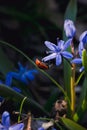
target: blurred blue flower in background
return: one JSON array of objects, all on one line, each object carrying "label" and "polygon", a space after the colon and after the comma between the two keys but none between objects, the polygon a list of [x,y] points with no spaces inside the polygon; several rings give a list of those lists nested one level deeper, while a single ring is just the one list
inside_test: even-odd
[{"label": "blurred blue flower in background", "polygon": [[[0,84],[2,84],[12,88],[14,90],[19,93],[21,93],[21,89],[18,88],[14,86],[9,86],[9,84],[5,83],[3,83],[0,79]],[[1,95],[0,97],[0,101],[1,103],[4,99]]]},{"label": "blurred blue flower in background", "polygon": [[57,45],[54,44],[48,41],[45,41],[45,45],[51,50],[47,52],[50,53],[51,53],[51,54],[43,58],[42,61],[46,62],[46,61],[56,58],[56,64],[57,66],[61,64],[62,62],[62,56],[68,59],[72,58],[74,56],[72,54],[67,51],[64,51],[71,45],[72,39],[72,38],[68,40],[64,43],[64,41],[63,40],[59,40],[58,38]]},{"label": "blurred blue flower in background", "polygon": [[8,84],[10,86],[12,84],[12,80],[13,78],[18,80],[26,84],[27,85],[30,83],[28,82],[34,80],[35,76],[36,73],[37,75],[38,71],[36,69],[28,70],[26,65],[26,67],[23,67],[21,63],[19,62],[18,61],[19,68],[18,72],[8,72],[6,76],[6,84]]},{"label": "blurred blue flower in background", "polygon": [[2,115],[2,117],[0,125],[0,130],[23,130],[24,126],[24,123],[21,123],[14,125],[11,126],[10,123],[10,116],[9,112],[5,111],[4,111]]},{"label": "blurred blue flower in background", "polygon": [[[13,86],[12,85],[12,80],[13,78],[18,80],[26,84],[27,85],[30,83],[28,82],[34,80],[35,76],[33,75],[38,73],[38,71],[36,69],[28,70],[26,65],[26,67],[23,67],[21,63],[19,61],[18,66],[19,64],[19,68],[18,72],[9,72],[7,73],[5,83],[0,80],[0,84],[4,84],[9,87],[10,87],[14,90],[19,93],[21,93],[21,89],[17,88],[19,87]],[[3,97],[0,96],[0,103],[1,101],[2,103]]]},{"label": "blurred blue flower in background", "polygon": [[67,18],[64,22],[64,29],[65,33],[68,38],[73,38],[75,36],[76,30],[76,29],[72,20],[68,19]]}]

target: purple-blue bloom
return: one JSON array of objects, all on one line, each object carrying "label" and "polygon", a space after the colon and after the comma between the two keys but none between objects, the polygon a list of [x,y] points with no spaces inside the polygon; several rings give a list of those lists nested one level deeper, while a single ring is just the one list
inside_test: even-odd
[{"label": "purple-blue bloom", "polygon": [[14,125],[11,126],[10,121],[10,116],[9,112],[5,111],[4,111],[2,115],[2,117],[0,125],[0,130],[23,130],[24,126],[24,123],[21,123]]},{"label": "purple-blue bloom", "polygon": [[12,83],[12,78],[16,79],[26,84],[29,84],[29,80],[30,81],[34,80],[35,76],[33,76],[39,72],[35,69],[30,70],[29,71],[27,67],[23,67],[21,63],[19,61],[18,66],[19,64],[19,68],[18,72],[8,72],[7,76],[6,77],[6,84],[10,86]]},{"label": "purple-blue bloom", "polygon": [[80,40],[80,44],[79,44],[81,49],[85,48],[86,50],[87,48],[87,31],[85,31],[80,35],[79,42]]},{"label": "purple-blue bloom", "polygon": [[67,18],[64,22],[64,29],[65,33],[68,38],[73,38],[75,36],[76,30],[76,29],[72,20],[68,19]]},{"label": "purple-blue bloom", "polygon": [[[81,57],[77,58],[76,58],[71,61],[71,63],[80,64],[82,64],[82,52],[84,48],[83,48],[81,44],[79,44],[79,49],[78,47],[79,52],[79,56]],[[79,71],[82,72],[84,70],[84,66],[82,66]]]},{"label": "purple-blue bloom", "polygon": [[[76,58],[71,61],[71,63],[80,64],[82,64],[82,51],[85,49],[87,49],[87,31],[84,31],[80,36],[79,41],[80,41],[78,49],[79,50],[79,54],[80,58]],[[82,72],[84,70],[84,66],[82,66],[79,71]]]},{"label": "purple-blue bloom", "polygon": [[57,45],[54,44],[48,41],[45,41],[45,45],[51,50],[47,52],[51,54],[47,56],[42,59],[42,61],[46,62],[46,61],[56,58],[56,64],[57,66],[61,64],[62,62],[62,56],[68,59],[72,58],[74,56],[72,54],[67,51],[64,51],[71,45],[72,39],[72,38],[68,40],[64,43],[64,41],[63,40],[59,40],[57,41]]},{"label": "purple-blue bloom", "polygon": [[38,130],[46,130],[42,127],[39,127]]},{"label": "purple-blue bloom", "polygon": [[87,43],[87,31],[84,31],[80,36],[79,40],[80,42]]}]

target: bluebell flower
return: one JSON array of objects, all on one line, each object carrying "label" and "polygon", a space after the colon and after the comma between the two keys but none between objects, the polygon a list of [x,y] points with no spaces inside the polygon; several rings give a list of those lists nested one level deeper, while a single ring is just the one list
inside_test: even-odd
[{"label": "bluebell flower", "polygon": [[[85,31],[80,35],[79,42],[80,42],[79,45],[78,49],[79,51],[79,56],[81,57],[73,59],[71,62],[72,63],[78,64],[82,64],[82,51],[85,49],[87,49],[87,31]],[[82,72],[84,70],[84,66],[82,66],[79,71]]]},{"label": "bluebell flower", "polygon": [[5,111],[4,111],[2,115],[2,117],[0,125],[0,130],[23,130],[24,126],[24,123],[22,123],[16,124],[11,126],[10,121],[10,116],[9,112]]},{"label": "bluebell flower", "polygon": [[19,64],[19,68],[18,72],[8,72],[7,76],[6,77],[6,84],[8,84],[10,86],[12,84],[12,80],[13,78],[18,80],[26,84],[29,84],[29,80],[30,81],[34,80],[35,76],[36,73],[37,75],[38,71],[36,69],[28,70],[28,68],[27,67],[23,67],[21,63],[19,61],[18,66]]},{"label": "bluebell flower", "polygon": [[[79,53],[79,58],[76,58],[71,61],[71,63],[80,64],[82,64],[82,52],[84,48],[84,46],[83,48],[81,44],[79,44],[79,49],[78,47]],[[84,70],[84,66],[82,66],[79,71],[82,72]]]},{"label": "bluebell flower", "polygon": [[72,20],[68,19],[67,18],[64,22],[64,29],[65,33],[68,38],[73,38],[75,36],[76,30],[75,26]]},{"label": "bluebell flower", "polygon": [[61,64],[62,62],[62,56],[68,59],[72,58],[74,56],[72,54],[67,51],[64,51],[71,45],[72,39],[72,38],[68,40],[64,43],[64,41],[63,40],[59,40],[57,41],[57,45],[54,44],[48,41],[45,41],[45,45],[51,50],[47,52],[51,54],[47,56],[42,59],[42,61],[46,62],[46,61],[56,58],[56,64],[57,66]]},{"label": "bluebell flower", "polygon": [[79,40],[80,42],[79,46],[80,46],[81,49],[85,48],[87,51],[87,31],[84,31],[80,36]]}]

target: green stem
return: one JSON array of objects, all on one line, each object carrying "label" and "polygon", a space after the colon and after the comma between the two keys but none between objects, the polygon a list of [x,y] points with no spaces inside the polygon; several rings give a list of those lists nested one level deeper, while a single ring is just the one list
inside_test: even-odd
[{"label": "green stem", "polygon": [[73,63],[73,67],[70,69],[72,70],[71,77],[71,106],[72,116],[74,114],[75,110],[75,65]]},{"label": "green stem", "polygon": [[25,101],[27,97],[24,97],[24,98],[21,103],[20,108],[20,112],[19,110],[20,115],[18,117],[18,124],[20,121],[21,115],[24,102]]},{"label": "green stem", "polygon": [[0,40],[0,43],[6,45],[11,48],[15,50],[15,51],[20,53],[21,54],[30,62],[40,71],[50,79],[62,92],[67,99],[68,99],[70,105],[70,101],[66,93],[60,84],[59,84],[48,74],[44,71],[38,68],[36,64],[24,53],[20,50],[14,46],[6,42]]},{"label": "green stem", "polygon": [[14,46],[6,42],[0,40],[0,43],[6,45],[11,48],[15,50],[15,51],[20,53],[21,54],[30,62],[40,71],[50,79],[62,92],[68,101],[70,107],[70,100],[68,96],[67,95],[67,94],[59,83],[58,83],[48,74],[44,71],[38,68],[36,64],[24,53],[20,50]]},{"label": "green stem", "polygon": [[76,87],[84,74],[84,70],[80,75],[75,83],[75,85]]}]

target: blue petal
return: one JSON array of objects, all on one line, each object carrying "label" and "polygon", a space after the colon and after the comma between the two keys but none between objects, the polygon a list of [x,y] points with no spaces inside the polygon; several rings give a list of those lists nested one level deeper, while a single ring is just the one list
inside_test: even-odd
[{"label": "blue petal", "polygon": [[64,41],[62,40],[58,40],[57,43],[59,48],[63,50],[64,48]]},{"label": "blue petal", "polygon": [[65,51],[60,54],[64,55],[62,56],[68,59],[73,58],[73,55],[70,53],[66,51]]},{"label": "blue petal", "polygon": [[74,59],[70,62],[73,63],[78,64],[82,64],[82,59],[81,58],[78,58]]},{"label": "blue petal", "polygon": [[56,55],[58,54],[54,53],[52,54],[51,54],[43,58],[42,61],[45,61],[43,62],[56,58]]},{"label": "blue petal", "polygon": [[70,46],[72,42],[72,38],[71,38],[65,42],[64,46],[64,50],[65,50]]},{"label": "blue petal", "polygon": [[60,54],[56,56],[56,64],[57,66],[61,64],[62,60],[62,58]]},{"label": "blue petal", "polygon": [[45,44],[50,50],[55,51],[56,47],[56,45],[48,41],[45,41]]},{"label": "blue petal", "polygon": [[18,62],[19,70],[23,72],[24,70],[25,72],[25,69],[20,62]]},{"label": "blue petal", "polygon": [[79,71],[82,72],[84,70],[84,66],[82,66]]},{"label": "blue petal", "polygon": [[9,127],[9,130],[23,130],[24,128],[24,123],[19,123],[21,124],[12,125],[14,126]]},{"label": "blue petal", "polygon": [[10,116],[9,112],[5,111],[4,111],[2,115],[2,124],[4,127],[9,128],[10,124]]},{"label": "blue petal", "polygon": [[4,129],[6,128],[1,124],[0,125],[0,130],[8,130],[6,129],[8,128]]},{"label": "blue petal", "polygon": [[7,86],[11,86],[12,82],[12,74],[13,76],[14,72],[8,72],[6,76],[6,80],[5,83]]},{"label": "blue petal", "polygon": [[41,127],[39,128],[37,129],[39,130],[46,130],[42,127]]},{"label": "blue petal", "polygon": [[84,43],[82,44],[87,44],[87,31],[84,31],[80,36],[79,41],[82,42]]},{"label": "blue petal", "polygon": [[18,80],[26,84],[30,84],[29,83],[28,79],[27,79],[25,74],[22,75],[22,76],[18,78]]},{"label": "blue petal", "polygon": [[80,41],[79,46],[78,48],[80,57],[82,57],[82,52],[84,48],[83,45],[82,41],[81,43]]},{"label": "blue petal", "polygon": [[26,78],[29,78],[27,79],[31,81],[34,80],[35,76],[33,75],[39,71],[36,70],[31,70],[25,73]]}]

